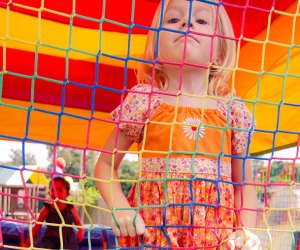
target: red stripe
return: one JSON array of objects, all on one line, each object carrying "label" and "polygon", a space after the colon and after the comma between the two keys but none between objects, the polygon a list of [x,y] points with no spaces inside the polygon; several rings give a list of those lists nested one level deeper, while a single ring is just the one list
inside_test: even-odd
[{"label": "red stripe", "polygon": [[[73,20],[73,25],[78,26],[95,29],[100,29],[100,20],[103,21],[102,29],[106,31],[124,32],[128,34],[128,29],[126,29],[122,26],[131,24],[131,16],[134,16],[134,23],[139,25],[150,26],[152,17],[157,6],[157,1],[153,0],[153,1],[142,0],[136,1],[134,14],[132,14],[132,5],[134,1],[129,0],[123,1],[107,0],[105,6],[103,6],[103,0],[76,0],[75,10],[77,15],[82,15],[89,18],[97,19],[98,22],[87,20],[83,18],[75,17]],[[41,6],[41,0],[16,0],[8,7],[12,10],[38,17],[38,13],[37,11],[21,8],[15,5],[15,3],[21,4],[29,7],[40,8]],[[45,5],[44,7],[53,10],[69,15],[71,15],[73,6],[72,7],[73,0],[65,0],[61,1],[44,1]],[[55,14],[43,11],[42,14],[42,18],[48,19],[67,24],[70,24],[70,18]],[[142,34],[146,34],[149,30],[133,28],[132,33]],[[8,0],[0,0],[0,7],[5,8],[7,7]],[[110,23],[109,20],[120,23],[120,25]],[[144,13],[146,9],[148,13]]]},{"label": "red stripe", "polygon": [[[112,91],[102,89],[99,87],[106,87],[121,91],[123,90],[124,68],[105,65],[99,65],[99,80],[95,79],[96,63],[77,60],[69,60],[68,64],[69,74],[66,78],[66,60],[63,58],[39,54],[37,62],[37,76],[44,77],[63,82],[67,78],[70,82],[66,85],[65,92],[65,100],[62,104],[63,84],[55,83],[50,81],[38,79],[33,80],[22,77],[4,73],[2,87],[2,97],[20,100],[30,101],[32,93],[34,93],[34,102],[47,103],[47,104],[62,105],[76,108],[91,109],[93,92],[91,88],[97,84],[95,92],[95,110],[109,112],[119,104],[121,95]],[[35,53],[11,49],[7,49],[6,62],[7,67],[5,71],[21,74],[32,77],[34,73],[34,69]],[[133,70],[127,70],[127,75],[128,89],[136,83],[136,79]],[[83,86],[77,86],[71,82],[81,83]],[[4,68],[0,59],[0,69]],[[3,56],[1,47],[0,57]]]},{"label": "red stripe", "polygon": [[[282,11],[286,10],[291,4],[298,0],[263,0],[265,1],[257,0],[253,0],[249,1],[249,6],[245,6],[248,1],[242,0],[225,0],[223,5],[224,5],[232,23],[235,32],[235,36],[238,38],[241,36],[249,38],[253,38],[264,30],[265,30],[268,24],[268,20],[273,3],[275,8],[275,9]],[[279,16],[273,13],[271,16],[273,21]]]},{"label": "red stripe", "polygon": [[[152,18],[159,1],[157,0],[128,0],[124,1],[106,0],[105,10],[103,12],[103,0],[76,0],[76,4],[75,8],[76,14],[99,20],[99,22],[89,21],[81,18],[75,17],[73,21],[73,25],[95,29],[100,29],[99,23],[102,18],[115,21],[128,26],[132,21],[137,25],[150,26]],[[247,1],[243,0],[223,0],[223,3],[230,17],[234,27],[236,35],[238,38],[242,33],[244,37],[252,38],[266,28],[269,12],[273,4],[276,10],[284,11],[289,5],[298,0],[255,0],[249,1],[250,6],[245,6]],[[73,0],[65,0],[61,1],[44,1],[46,8],[70,15],[72,11]],[[32,15],[37,17],[38,12],[18,7],[15,5],[16,3],[31,7],[37,8],[41,8],[41,0],[14,0],[9,7],[13,10]],[[71,24],[69,18],[43,11],[42,18],[48,19],[67,24]],[[104,21],[102,28],[106,31],[113,31],[117,32],[128,33],[128,29],[121,26]],[[146,34],[148,30],[134,27],[131,32],[135,34]],[[5,8],[7,7],[8,0],[0,0],[0,7]],[[134,13],[132,13],[132,5],[135,1]],[[277,15],[272,15],[273,20]],[[130,18],[134,15],[134,21]]]}]

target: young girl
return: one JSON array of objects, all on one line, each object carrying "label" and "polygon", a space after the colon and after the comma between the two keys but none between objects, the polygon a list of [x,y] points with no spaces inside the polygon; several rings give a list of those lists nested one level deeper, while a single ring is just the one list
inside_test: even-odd
[{"label": "young girl", "polygon": [[[202,249],[261,249],[258,237],[245,228],[255,228],[256,216],[256,193],[253,186],[245,184],[252,182],[252,170],[247,159],[247,147],[253,127],[253,120],[250,113],[242,102],[234,98],[228,85],[230,70],[234,67],[235,51],[234,33],[229,19],[223,6],[214,1],[200,1],[164,0],[160,4],[155,14],[152,27],[161,29],[149,33],[143,61],[137,72],[139,84],[130,90],[125,100],[110,114],[117,125],[105,146],[105,152],[101,153],[95,169],[95,177],[99,178],[98,185],[101,194],[113,213],[112,228],[116,236],[120,236],[119,247],[161,248]],[[134,141],[138,144],[141,167],[137,181],[133,186],[127,200],[122,192],[117,172],[121,160]]]},{"label": "young girl", "polygon": [[[48,223],[53,223],[58,225],[47,225],[46,229],[42,237],[41,242],[41,247],[49,249],[79,249],[79,241],[83,240],[84,233],[83,228],[78,228],[77,236],[76,237],[74,229],[71,224],[74,224],[78,226],[82,226],[78,213],[75,207],[72,205],[60,202],[62,200],[64,200],[69,196],[70,186],[69,182],[65,180],[63,176],[57,176],[57,174],[54,178],[53,183],[50,183],[50,196],[54,201],[50,203],[45,203],[45,205],[42,209],[38,218],[37,221],[40,222],[46,221]],[[42,225],[37,223],[32,230],[32,235],[34,239],[40,230]],[[30,237],[26,241],[25,247],[30,247]],[[63,222],[67,226],[60,226]]]}]

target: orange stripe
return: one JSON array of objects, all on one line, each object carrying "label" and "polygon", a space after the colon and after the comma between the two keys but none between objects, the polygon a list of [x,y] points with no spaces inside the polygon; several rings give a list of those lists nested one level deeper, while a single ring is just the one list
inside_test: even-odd
[{"label": "orange stripe", "polygon": [[[34,108],[30,112],[30,116],[28,116],[28,110],[30,106],[29,102],[20,101],[3,98],[0,108],[0,117],[6,118],[0,123],[1,130],[0,137],[3,135],[15,138],[21,140],[25,138],[26,132],[26,125],[29,125],[27,138],[29,142],[38,140],[42,142],[55,143],[59,141],[60,145],[76,147],[88,148],[100,151],[103,149],[104,144],[114,127],[114,125],[111,121],[108,113],[102,112],[95,112],[92,119],[92,113],[88,110],[78,109],[65,107],[64,113],[61,117],[61,124],[58,123],[59,114],[61,111],[61,107],[59,106],[37,103],[34,104]],[[76,116],[91,118],[91,121],[86,120],[73,117]],[[50,112],[56,112],[58,115],[38,111],[38,109]],[[137,150],[135,144],[130,150]],[[2,104],[9,104],[15,106],[6,106]],[[74,115],[72,116],[65,115],[66,113]],[[59,139],[57,140],[58,133],[60,133]]]},{"label": "orange stripe", "polygon": [[[299,48],[291,46],[293,43],[300,45],[300,33],[297,28],[300,27],[300,19],[288,14],[280,16],[272,23],[270,27],[245,45],[241,50],[239,64],[235,80],[235,84],[238,96],[246,100],[252,101],[254,105],[250,105],[255,112],[255,117],[257,124],[257,129],[270,131],[268,132],[259,132],[255,133],[251,146],[251,152],[260,152],[271,149],[274,143],[275,148],[285,147],[290,144],[296,145],[300,131],[300,102],[299,98],[300,88],[300,70],[299,66],[300,58]],[[285,11],[288,13],[296,13],[299,3],[295,2]],[[272,133],[277,130],[293,132],[299,134],[286,133],[282,132]],[[295,105],[286,105],[284,102]]]}]

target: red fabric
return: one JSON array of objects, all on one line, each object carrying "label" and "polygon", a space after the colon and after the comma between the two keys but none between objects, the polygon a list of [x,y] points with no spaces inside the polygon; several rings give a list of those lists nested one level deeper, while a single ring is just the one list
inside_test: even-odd
[{"label": "red fabric", "polygon": [[[96,75],[96,63],[77,60],[69,60],[68,65],[69,73],[67,78],[70,82],[64,85],[66,70],[66,62],[65,58],[51,56],[40,54],[38,55],[37,74],[39,77],[33,80],[35,54],[30,52],[12,49],[6,49],[6,71],[22,75],[13,75],[5,73],[3,76],[2,89],[2,97],[20,100],[30,101],[33,93],[34,102],[68,106],[78,108],[91,109],[94,104],[94,110],[108,112],[114,109],[120,103],[121,94],[125,83],[126,89],[130,88],[136,83],[136,79],[133,70],[125,70],[124,68],[105,65],[98,65],[98,78]],[[3,58],[3,50],[0,46],[0,58]],[[51,78],[52,82],[46,79],[40,79],[40,77]],[[0,60],[0,66],[2,70],[2,60]],[[127,75],[124,79],[124,70]],[[53,82],[53,80],[62,82],[60,83]],[[91,99],[94,94],[95,100]]]},{"label": "red fabric", "polygon": [[[159,1],[157,0],[129,0],[125,1],[105,0],[76,0],[75,12],[77,16],[73,20],[73,25],[81,26],[95,29],[99,29],[101,19],[103,22],[102,30],[120,32],[129,32],[124,27],[108,22],[111,20],[118,22],[123,25],[130,25],[132,20],[135,25],[150,26],[152,18]],[[222,0],[223,3],[232,21],[237,38],[242,34],[246,37],[253,37],[262,31],[266,27],[270,9],[274,6],[276,10],[284,11],[289,6],[296,0],[253,0],[249,1],[245,0]],[[31,10],[17,6],[17,4],[35,8],[38,10],[41,6],[41,0],[13,0],[9,7],[13,10],[31,15],[38,16],[38,11]],[[53,1],[44,1],[44,8],[60,12],[68,15],[72,15],[73,5],[73,0]],[[42,13],[42,18],[53,20],[64,23],[70,24],[70,18],[55,14],[44,10]],[[146,34],[148,30],[134,27],[130,33]],[[0,7],[5,8],[7,7],[9,0],[0,0]],[[86,20],[85,17],[95,19],[94,21]],[[272,19],[276,18],[276,15],[272,15]],[[105,1],[105,6],[102,5]],[[133,15],[133,20],[130,19]]]}]

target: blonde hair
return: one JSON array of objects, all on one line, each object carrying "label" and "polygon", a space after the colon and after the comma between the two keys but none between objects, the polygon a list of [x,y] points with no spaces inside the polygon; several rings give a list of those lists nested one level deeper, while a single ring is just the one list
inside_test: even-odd
[{"label": "blonde hair", "polygon": [[[234,33],[233,28],[224,6],[219,5],[218,9],[217,28],[217,36],[214,37],[214,46],[217,52],[216,59],[210,67],[209,75],[208,94],[215,96],[223,96],[230,93],[230,88],[228,84],[228,80],[231,74],[231,68],[233,68],[235,64],[236,52],[236,45],[234,39]],[[166,89],[168,85],[166,77],[161,69],[160,65],[156,61],[155,54],[156,56],[157,31],[150,30],[147,37],[146,48],[141,59],[144,61],[149,61],[149,63],[143,62],[138,64],[136,75],[139,83],[148,83],[154,82],[160,89]],[[161,0],[154,16],[151,27],[154,28],[159,28],[162,13],[164,13],[169,4],[172,0]],[[212,2],[218,3],[218,0],[212,0]],[[213,3],[210,5],[217,8]],[[232,88],[231,92],[235,92]],[[163,6],[163,12],[161,10]],[[214,18],[216,18],[215,14]]]}]

